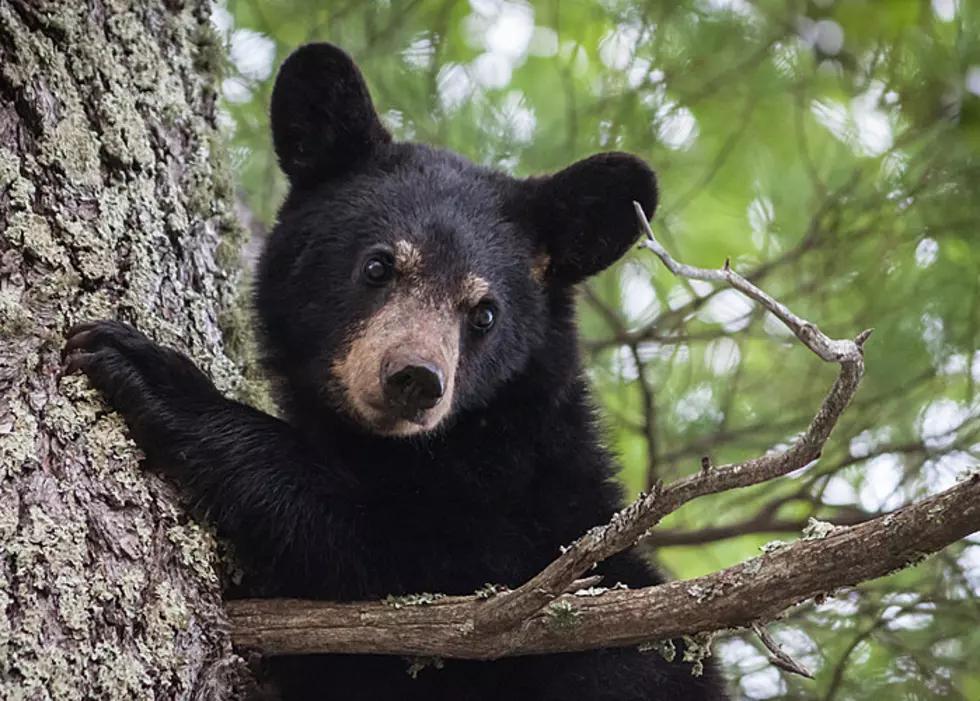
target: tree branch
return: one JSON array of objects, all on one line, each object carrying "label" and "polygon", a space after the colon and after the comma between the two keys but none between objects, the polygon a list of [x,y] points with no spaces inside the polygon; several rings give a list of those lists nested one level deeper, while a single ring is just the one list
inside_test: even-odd
[{"label": "tree branch", "polygon": [[733,271],[728,259],[720,270],[710,270],[678,263],[655,238],[640,204],[633,202],[638,218],[647,237],[642,246],[654,252],[671,272],[680,277],[716,282],[725,282],[760,304],[782,321],[809,348],[822,359],[828,362],[841,363],[860,361],[863,356],[861,348],[871,334],[870,329],[863,332],[853,341],[831,339],[818,330],[815,325],[797,316],[779,302]]},{"label": "tree branch", "polygon": [[511,595],[491,602],[480,613],[474,623],[480,630],[499,631],[514,627],[545,606],[593,564],[633,545],[663,518],[695,498],[764,482],[803,467],[818,457],[828,436],[855,393],[863,370],[863,345],[871,331],[864,332],[854,341],[829,339],[814,325],[796,316],[781,304],[733,271],[727,261],[722,270],[707,270],[677,263],[656,239],[639,204],[634,202],[638,221],[647,237],[644,245],[655,253],[673,273],[696,279],[727,282],[777,315],[799,337],[802,342],[822,359],[840,364],[840,373],[819,411],[805,432],[785,451],[712,469],[678,481],[665,488],[658,486],[616,515],[608,525],[594,528],[574,543],[556,560]]},{"label": "tree branch", "polygon": [[752,624],[752,628],[772,656],[770,660],[774,665],[788,672],[812,679],[812,673],[804,666],[792,658],[789,654],[782,650],[775,640],[763,626],[756,622]]},{"label": "tree branch", "polygon": [[833,529],[824,537],[805,538],[724,570],[700,577],[637,590],[610,590],[598,596],[564,594],[545,611],[536,613],[520,626],[504,631],[478,630],[473,623],[489,605],[513,597],[516,591],[484,601],[477,597],[445,597],[426,604],[397,607],[383,603],[335,603],[289,600],[245,600],[228,602],[227,609],[233,628],[232,639],[239,645],[258,649],[266,654],[337,653],[365,653],[483,659],[629,645],[744,626],[773,618],[801,601],[885,575],[912,564],[980,529],[980,475],[973,474],[947,491],[863,524]]}]

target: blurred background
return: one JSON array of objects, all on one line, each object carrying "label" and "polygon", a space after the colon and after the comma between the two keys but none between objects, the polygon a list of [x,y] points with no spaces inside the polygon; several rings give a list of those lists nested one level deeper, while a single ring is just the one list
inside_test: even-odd
[{"label": "blurred background", "polygon": [[[696,501],[669,518],[648,540],[656,558],[672,577],[691,577],[750,558],[771,539],[797,539],[808,518],[857,523],[949,486],[976,463],[980,447],[980,235],[980,7],[971,0],[676,0],[520,3],[491,0],[224,0],[215,6],[214,23],[229,49],[222,85],[224,126],[236,169],[240,205],[258,238],[271,223],[285,188],[272,152],[266,112],[275,69],[290,50],[309,40],[332,40],[354,54],[395,137],[445,146],[519,176],[552,170],[600,150],[627,150],[648,160],[660,174],[663,201],[653,224],[658,237],[681,262],[716,268],[730,255],[736,269],[834,337],[851,337],[872,326],[864,383],[818,462],[777,482]],[[673,278],[648,251],[636,251],[583,289],[580,311],[585,357],[607,420],[610,441],[622,457],[622,481],[631,496],[656,480],[672,480],[698,470],[703,455],[720,465],[784,446],[809,422],[836,375],[774,319],[731,290]],[[816,673],[812,682],[771,667],[753,636],[726,634],[717,646],[737,699],[871,700],[876,699],[980,699],[980,538],[973,538],[898,574],[796,608],[771,629],[787,650]]]}]

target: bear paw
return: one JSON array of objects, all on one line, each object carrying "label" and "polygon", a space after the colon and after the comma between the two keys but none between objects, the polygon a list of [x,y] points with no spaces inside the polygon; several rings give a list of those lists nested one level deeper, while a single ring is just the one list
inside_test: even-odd
[{"label": "bear paw", "polygon": [[112,407],[121,413],[140,443],[151,435],[160,433],[159,429],[172,428],[175,420],[185,421],[223,398],[206,375],[184,354],[157,344],[129,325],[115,321],[99,321],[79,324],[69,329],[62,355],[66,375],[81,371]]}]

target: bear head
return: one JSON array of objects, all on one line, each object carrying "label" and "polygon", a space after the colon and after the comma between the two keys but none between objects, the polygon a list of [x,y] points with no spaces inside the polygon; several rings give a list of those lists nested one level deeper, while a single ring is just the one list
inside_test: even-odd
[{"label": "bear head", "polygon": [[[521,179],[472,163],[453,153],[419,144],[394,141],[376,112],[361,73],[347,53],[328,43],[301,46],[282,63],[271,100],[272,137],[279,162],[291,186],[259,263],[256,302],[268,368],[283,382],[286,405],[303,396],[303,406],[324,407],[376,434],[406,437],[448,426],[452,416],[484,406],[554,340],[557,309],[569,309],[573,285],[611,265],[633,245],[640,234],[633,201],[651,216],[657,203],[656,177],[639,158],[623,153],[604,153],[587,158],[551,175]],[[562,329],[575,328],[564,318]]]}]

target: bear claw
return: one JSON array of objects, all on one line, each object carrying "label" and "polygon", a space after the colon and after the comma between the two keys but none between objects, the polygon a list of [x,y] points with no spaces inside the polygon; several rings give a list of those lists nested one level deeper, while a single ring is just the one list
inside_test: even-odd
[{"label": "bear claw", "polygon": [[66,342],[62,350],[62,359],[73,352],[82,349],[92,350],[96,346],[109,346],[121,350],[134,350],[137,343],[141,341],[148,345],[152,342],[134,328],[121,322],[113,321],[96,321],[79,323],[70,328],[66,334]]}]

